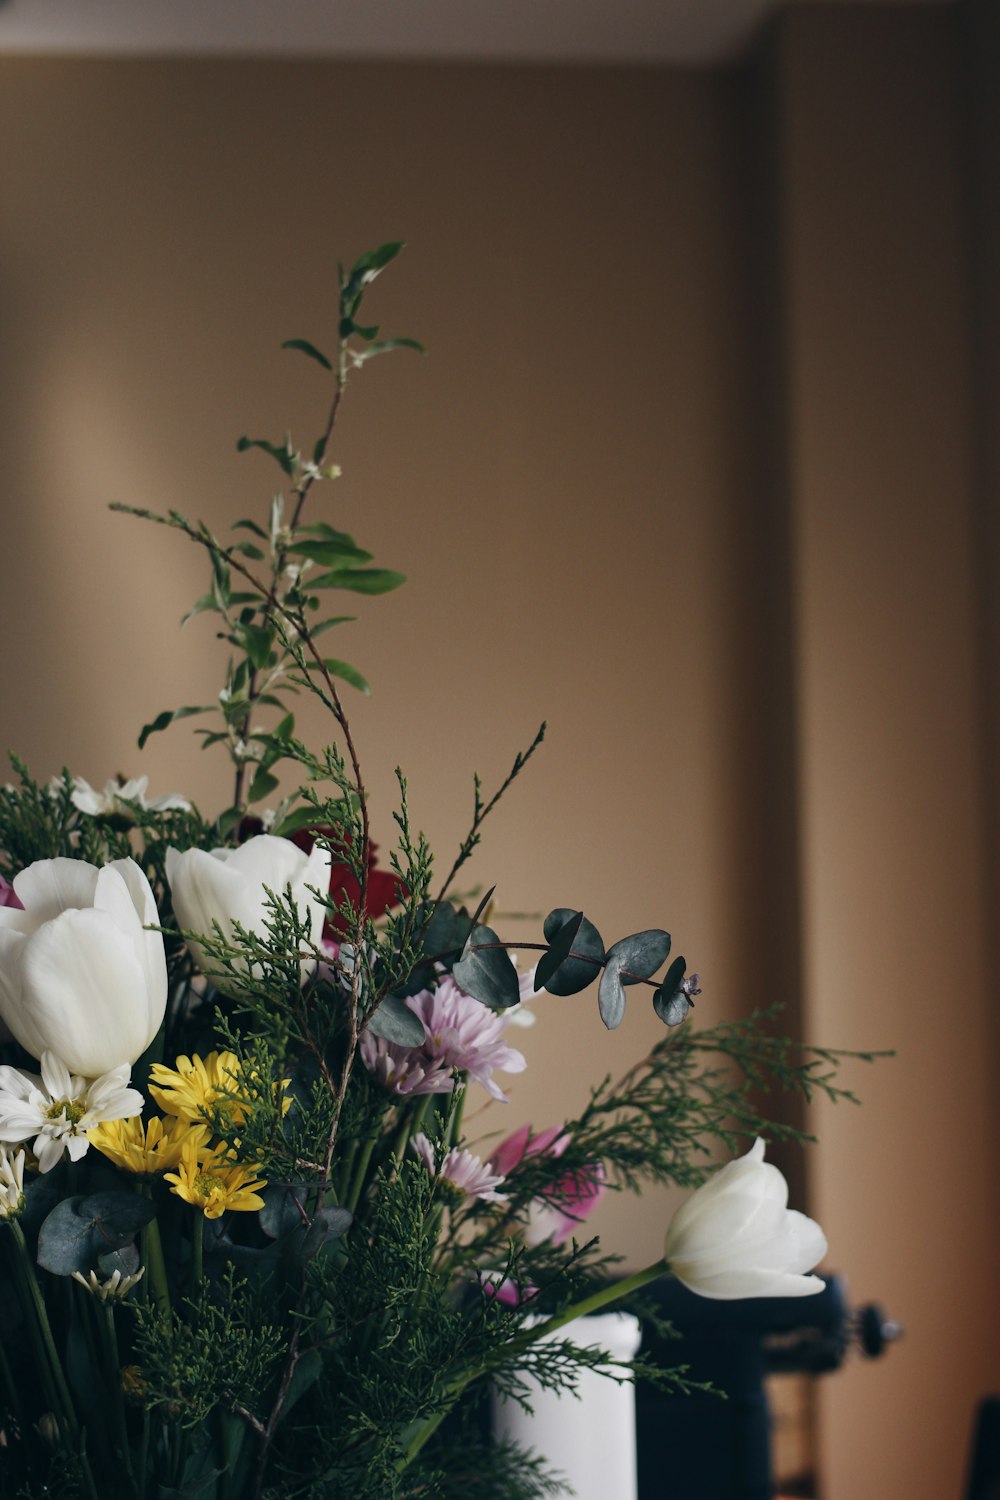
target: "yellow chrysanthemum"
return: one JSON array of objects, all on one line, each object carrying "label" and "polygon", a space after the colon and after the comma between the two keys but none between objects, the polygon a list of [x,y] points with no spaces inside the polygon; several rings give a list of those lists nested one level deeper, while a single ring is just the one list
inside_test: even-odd
[{"label": "yellow chrysanthemum", "polygon": [[160,1107],[168,1114],[187,1121],[201,1122],[215,1111],[225,1112],[237,1125],[244,1121],[246,1112],[239,1085],[240,1064],[235,1052],[210,1052],[205,1059],[195,1053],[192,1057],[181,1055],[176,1058],[176,1068],[172,1069],[161,1063],[151,1066],[149,1091]]},{"label": "yellow chrysanthemum", "polygon": [[[244,1071],[236,1054],[230,1051],[210,1052],[203,1060],[198,1054],[177,1056],[174,1070],[162,1064],[154,1064],[150,1071],[150,1093],[165,1113],[190,1121],[205,1121],[217,1111],[223,1113],[236,1125],[244,1124],[249,1110],[262,1091],[258,1073]],[[283,1080],[272,1086],[277,1092],[288,1088],[291,1080]],[[283,1098],[282,1109],[286,1113],[291,1101]]]},{"label": "yellow chrysanthemum", "polygon": [[229,1149],[223,1145],[207,1151],[190,1142],[184,1148],[178,1171],[165,1173],[165,1181],[172,1184],[171,1190],[187,1202],[202,1209],[206,1218],[216,1219],[228,1210],[241,1211],[255,1211],[263,1207],[263,1200],[255,1190],[266,1188],[266,1181],[253,1177],[257,1165],[237,1163]]},{"label": "yellow chrysanthemum", "polygon": [[179,1165],[185,1145],[193,1139],[197,1148],[205,1147],[210,1137],[207,1124],[193,1124],[184,1118],[155,1116],[144,1126],[140,1117],[103,1123],[87,1132],[88,1141],[120,1167],[136,1174],[155,1174]]}]

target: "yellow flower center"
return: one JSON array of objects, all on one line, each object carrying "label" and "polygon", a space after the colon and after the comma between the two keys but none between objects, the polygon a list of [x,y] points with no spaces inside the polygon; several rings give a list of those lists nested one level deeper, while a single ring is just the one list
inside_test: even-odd
[{"label": "yellow flower center", "polygon": [[63,1100],[52,1103],[47,1112],[46,1117],[51,1120],[58,1120],[64,1117],[70,1125],[75,1126],[80,1122],[85,1112],[84,1107],[78,1102],[74,1100]]},{"label": "yellow flower center", "polygon": [[215,1192],[225,1192],[225,1183],[218,1177],[210,1173],[200,1172],[195,1175],[193,1182],[193,1190],[206,1202]]}]

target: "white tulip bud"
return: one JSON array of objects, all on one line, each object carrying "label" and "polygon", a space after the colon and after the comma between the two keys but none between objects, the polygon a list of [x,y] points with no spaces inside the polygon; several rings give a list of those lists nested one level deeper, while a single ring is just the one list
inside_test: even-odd
[{"label": "white tulip bud", "polygon": [[682,1204],[673,1217],[666,1236],[665,1255],[670,1271],[693,1292],[708,1298],[728,1300],[755,1297],[802,1296],[820,1292],[825,1287],[821,1277],[803,1274],[824,1258],[828,1243],[819,1225],[803,1214],[787,1208],[788,1186],[779,1169],[764,1162],[765,1142],[759,1137],[746,1155],[725,1165]]},{"label": "white tulip bud", "polygon": [[[301,919],[308,924],[310,941],[319,946],[326,912],[323,902],[309,888],[324,894],[329,889],[331,858],[329,850],[316,844],[308,856],[289,840],[262,833],[235,848],[222,848],[211,851],[167,849],[166,870],[178,924],[187,931],[209,937],[216,922],[226,940],[232,938],[235,922],[248,932],[265,938],[272,914],[266,891],[280,898],[288,888]],[[236,988],[198,942],[192,939],[187,944],[195,963],[224,992]]]},{"label": "white tulip bud", "polygon": [[38,861],[16,876],[12,886],[24,909],[0,906],[0,1015],[17,1041],[36,1059],[52,1050],[73,1073],[92,1079],[139,1058],[155,1037],[163,1018],[167,996],[167,975],[162,935],[146,929],[160,920],[148,879],[134,859],[119,860],[99,868],[82,860],[58,858]]}]

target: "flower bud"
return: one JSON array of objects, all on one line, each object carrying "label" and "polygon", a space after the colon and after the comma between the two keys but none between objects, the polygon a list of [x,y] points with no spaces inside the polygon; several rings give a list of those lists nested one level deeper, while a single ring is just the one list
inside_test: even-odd
[{"label": "flower bud", "polygon": [[765,1142],[759,1137],[746,1155],[725,1165],[682,1204],[673,1217],[666,1236],[665,1257],[674,1276],[695,1293],[708,1298],[727,1300],[755,1297],[802,1296],[823,1291],[824,1283],[820,1277],[802,1274],[822,1260],[828,1245],[819,1225],[801,1213],[787,1208],[788,1185],[778,1168],[764,1162]]},{"label": "flower bud", "polygon": [[37,861],[14,878],[14,890],[23,908],[0,905],[0,1015],[17,1041],[36,1059],[48,1050],[57,1054],[71,1072],[92,1079],[135,1061],[148,1047],[162,1023],[167,997],[167,976],[163,940],[158,932],[144,930],[159,923],[153,894],[145,874],[133,859],[118,860],[99,868],[82,860],[60,858]]},{"label": "flower bud", "polygon": [[[261,833],[235,848],[222,848],[211,851],[167,849],[166,871],[178,924],[189,932],[210,937],[217,923],[225,939],[232,939],[235,922],[246,931],[264,938],[273,915],[266,891],[279,898],[289,889],[300,918],[307,922],[312,943],[319,945],[326,911],[323,903],[309,888],[325,893],[330,881],[330,850],[317,845],[308,856],[288,840]],[[218,966],[196,939],[188,939],[188,947],[197,966],[212,979],[217,988],[225,992],[237,988],[229,976],[218,973]]]}]

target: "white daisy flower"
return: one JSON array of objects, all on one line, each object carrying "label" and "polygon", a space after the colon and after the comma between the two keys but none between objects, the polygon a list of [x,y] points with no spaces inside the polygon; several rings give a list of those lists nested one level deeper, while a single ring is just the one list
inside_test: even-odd
[{"label": "white daisy flower", "polygon": [[18,1216],[22,1210],[24,1202],[23,1185],[23,1173],[26,1153],[22,1149],[15,1153],[11,1151],[5,1146],[0,1146],[0,1222]]},{"label": "white daisy flower", "polygon": [[[148,775],[123,781],[120,777],[109,779],[102,790],[95,789],[82,777],[74,777],[71,799],[77,809],[91,816],[128,816],[137,804],[140,809],[156,811],[190,810],[190,803],[178,794],[171,794],[151,800],[147,799]],[[63,786],[61,780],[53,778],[52,790],[57,791]]]},{"label": "white daisy flower", "polygon": [[0,1066],[0,1141],[17,1144],[35,1136],[32,1146],[41,1174],[52,1170],[66,1153],[72,1161],[81,1158],[89,1147],[87,1131],[104,1122],[133,1117],[141,1113],[144,1102],[142,1094],[128,1087],[131,1069],[127,1062],[92,1080],[71,1074],[65,1064],[50,1050],[42,1053],[40,1077],[8,1066]]},{"label": "white daisy flower", "polygon": [[96,1296],[103,1303],[123,1299],[144,1275],[145,1267],[141,1267],[139,1271],[132,1275],[125,1275],[117,1268],[108,1279],[102,1282],[92,1269],[85,1278],[79,1271],[71,1272],[72,1276],[92,1294]]}]

